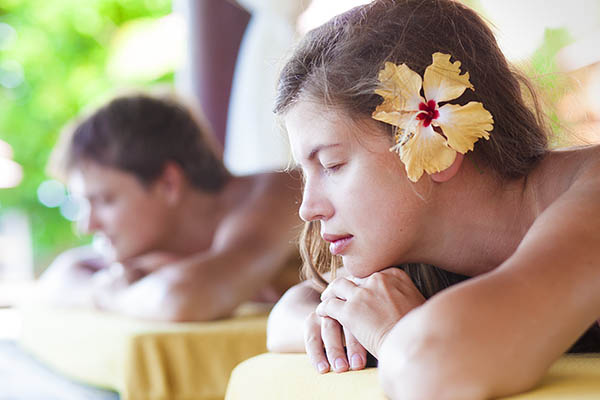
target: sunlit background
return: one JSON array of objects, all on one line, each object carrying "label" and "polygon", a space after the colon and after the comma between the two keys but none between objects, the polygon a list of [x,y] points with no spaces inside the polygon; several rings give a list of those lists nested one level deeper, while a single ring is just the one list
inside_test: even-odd
[{"label": "sunlit background", "polygon": [[[38,275],[60,251],[91,240],[77,234],[74,223],[80,212],[64,184],[48,174],[46,166],[50,152],[63,126],[85,108],[105,100],[116,90],[127,86],[150,87],[159,84],[174,85],[177,79],[178,90],[185,91],[189,25],[185,13],[185,0],[179,0],[174,4],[169,0],[2,0],[0,7],[0,280],[26,280]],[[504,53],[536,80],[548,102],[547,111],[553,122],[555,145],[583,142],[600,141],[600,0],[470,0],[466,4],[477,9],[493,25]],[[296,25],[298,36],[343,10],[368,1],[350,0],[307,0]]]}]

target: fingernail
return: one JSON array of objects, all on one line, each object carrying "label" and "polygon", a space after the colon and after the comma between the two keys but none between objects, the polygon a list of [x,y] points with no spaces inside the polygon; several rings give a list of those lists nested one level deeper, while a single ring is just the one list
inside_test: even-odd
[{"label": "fingernail", "polygon": [[338,371],[346,368],[347,366],[347,365],[346,361],[342,358],[337,358],[334,363],[335,367],[335,370]]},{"label": "fingernail", "polygon": [[320,373],[324,373],[329,371],[329,366],[325,361],[321,361],[323,362],[318,363],[317,368],[319,372]]},{"label": "fingernail", "polygon": [[358,354],[354,354],[351,358],[351,368],[354,370],[359,369],[362,367],[363,363],[362,357]]}]

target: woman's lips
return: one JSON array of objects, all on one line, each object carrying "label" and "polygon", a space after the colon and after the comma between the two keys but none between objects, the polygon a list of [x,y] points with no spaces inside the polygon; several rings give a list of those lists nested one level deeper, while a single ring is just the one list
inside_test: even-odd
[{"label": "woman's lips", "polygon": [[345,249],[349,246],[354,236],[350,235],[341,236],[339,235],[333,235],[323,234],[323,239],[330,242],[330,252],[334,255],[339,255],[343,253]]}]

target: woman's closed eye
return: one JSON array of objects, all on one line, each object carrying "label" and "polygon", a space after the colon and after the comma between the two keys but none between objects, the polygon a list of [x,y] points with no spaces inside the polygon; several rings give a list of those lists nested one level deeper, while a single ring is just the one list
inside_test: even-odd
[{"label": "woman's closed eye", "polygon": [[328,175],[334,174],[334,173],[338,172],[340,168],[345,164],[343,163],[334,163],[332,164],[327,164],[323,165],[323,172]]}]

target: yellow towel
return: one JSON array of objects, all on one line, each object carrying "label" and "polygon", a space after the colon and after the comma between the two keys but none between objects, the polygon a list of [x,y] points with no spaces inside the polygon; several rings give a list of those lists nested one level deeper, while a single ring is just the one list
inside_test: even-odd
[{"label": "yellow towel", "polygon": [[92,310],[61,309],[32,305],[22,309],[23,323],[20,344],[37,358],[55,370],[77,381],[118,391],[124,400],[222,400],[231,371],[239,362],[266,351],[266,329],[267,309],[253,304],[243,306],[233,318],[219,321],[195,323],[166,323],[142,321]]},{"label": "yellow towel", "polygon": [[[379,385],[377,373],[377,369],[373,368],[359,371],[352,371],[339,374],[331,373],[320,375],[312,368],[305,354],[279,354],[267,353],[252,358],[238,365],[232,373],[225,400],[244,400],[248,399],[277,400],[281,399],[292,400],[328,399],[361,400],[382,400],[386,399]],[[531,391],[520,395],[507,398],[513,400],[522,399],[541,400],[600,399],[600,355],[572,355],[564,356],[553,365],[538,387]]]}]

